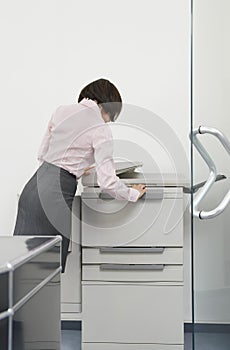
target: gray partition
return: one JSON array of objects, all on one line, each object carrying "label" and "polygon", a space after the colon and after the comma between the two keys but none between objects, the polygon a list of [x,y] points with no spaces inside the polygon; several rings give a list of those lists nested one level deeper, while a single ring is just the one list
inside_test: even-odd
[{"label": "gray partition", "polygon": [[34,349],[41,350],[60,350],[60,275],[61,271],[60,260],[61,237],[21,236],[15,237],[0,237],[0,338],[1,350],[30,350]]}]

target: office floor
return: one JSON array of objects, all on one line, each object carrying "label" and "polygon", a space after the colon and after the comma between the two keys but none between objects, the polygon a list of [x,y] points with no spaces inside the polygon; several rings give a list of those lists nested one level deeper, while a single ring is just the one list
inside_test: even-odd
[{"label": "office floor", "polygon": [[[230,346],[230,333],[218,333],[220,334],[214,333],[197,333],[195,336],[195,350],[229,350]],[[81,330],[62,330],[62,345],[61,350],[81,350]],[[184,350],[192,350],[192,338],[191,333],[185,333],[185,345]]]},{"label": "office floor", "polygon": [[81,348],[81,331],[79,330],[62,330],[61,333],[61,341],[62,347],[61,345],[61,350],[80,350]]}]

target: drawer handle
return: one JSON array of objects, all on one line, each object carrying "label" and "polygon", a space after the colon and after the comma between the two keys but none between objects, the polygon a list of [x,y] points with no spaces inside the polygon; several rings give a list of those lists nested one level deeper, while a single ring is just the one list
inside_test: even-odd
[{"label": "drawer handle", "polygon": [[[147,190],[147,192],[139,199],[142,200],[163,200],[164,196],[164,192],[163,188],[152,188],[148,187]],[[105,192],[100,192],[99,194],[99,198],[102,199],[106,200],[107,199],[114,200],[114,198],[107,193]]]},{"label": "drawer handle", "polygon": [[165,248],[163,247],[124,247],[101,247],[100,249],[100,253],[163,253]]},{"label": "drawer handle", "polygon": [[100,270],[141,270],[141,271],[145,270],[160,271],[164,270],[164,265],[162,264],[101,264],[100,266]]},{"label": "drawer handle", "polygon": [[163,200],[164,196],[164,192],[163,188],[149,188],[148,186],[147,191],[140,199],[141,200]]}]

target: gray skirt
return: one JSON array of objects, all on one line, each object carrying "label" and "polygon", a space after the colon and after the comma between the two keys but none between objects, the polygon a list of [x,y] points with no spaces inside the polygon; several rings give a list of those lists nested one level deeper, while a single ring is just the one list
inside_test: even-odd
[{"label": "gray skirt", "polygon": [[72,205],[77,187],[76,177],[65,170],[50,163],[44,162],[35,173],[25,186],[20,196],[18,204],[18,210],[14,232],[14,235],[62,235],[62,272],[65,272],[66,261],[71,233],[71,223]]}]

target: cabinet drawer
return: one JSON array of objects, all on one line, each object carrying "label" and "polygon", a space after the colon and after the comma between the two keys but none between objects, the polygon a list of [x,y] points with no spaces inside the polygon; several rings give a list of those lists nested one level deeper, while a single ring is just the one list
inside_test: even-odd
[{"label": "cabinet drawer", "polygon": [[81,303],[81,262],[80,229],[80,219],[79,221],[80,203],[81,199],[79,196],[75,196],[73,203],[72,210],[72,225],[71,246],[71,250],[67,257],[65,273],[61,274],[61,308],[62,312],[75,312],[76,308],[78,308]]},{"label": "cabinet drawer", "polygon": [[105,343],[82,343],[82,350],[184,350],[184,349],[183,345],[160,344],[125,344]]},{"label": "cabinet drawer", "polygon": [[167,198],[159,199],[139,200],[135,203],[115,200],[104,200],[92,198],[82,198],[82,245],[86,247],[96,247],[105,246],[109,247],[126,246],[165,246],[183,247],[183,198]]},{"label": "cabinet drawer", "polygon": [[99,248],[83,248],[82,253],[82,262],[88,264],[113,263],[129,264],[133,263],[144,264],[183,264],[183,248],[160,247],[103,247]]},{"label": "cabinet drawer", "polygon": [[84,314],[82,332],[82,341],[96,343],[112,343],[167,344],[183,344],[183,286],[148,286],[141,284],[137,285],[121,284],[105,285],[83,285],[83,312]]},{"label": "cabinet drawer", "polygon": [[154,264],[150,265],[138,264],[101,264],[99,265],[84,265],[82,268],[82,280],[85,281],[120,281],[120,282],[124,281],[133,282],[131,281],[143,282],[158,281],[156,282],[167,281],[183,282],[183,265],[168,265]]}]

